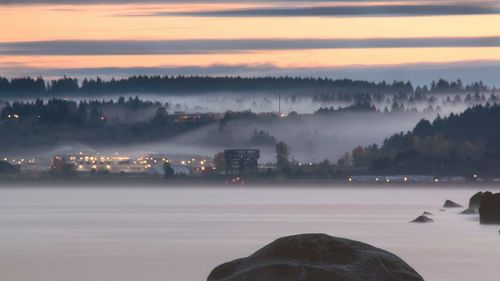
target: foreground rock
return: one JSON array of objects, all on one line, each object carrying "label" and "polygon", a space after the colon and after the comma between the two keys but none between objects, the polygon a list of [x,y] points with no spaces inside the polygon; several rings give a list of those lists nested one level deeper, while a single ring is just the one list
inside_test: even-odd
[{"label": "foreground rock", "polygon": [[445,208],[458,208],[463,207],[463,206],[455,202],[450,200],[446,200],[443,206]]},{"label": "foreground rock", "polygon": [[410,222],[414,223],[429,223],[434,222],[434,220],[424,215],[422,215],[420,216]]},{"label": "foreground rock", "polygon": [[481,201],[481,204],[479,209],[480,219],[480,223],[487,223],[500,224],[500,193],[493,194],[491,193],[485,193]]},{"label": "foreground rock", "polygon": [[248,257],[239,259],[220,265],[213,270],[208,277],[207,281],[362,281],[423,281],[422,277],[396,255],[361,242],[340,238],[333,237],[325,234],[304,234],[280,238]]},{"label": "foreground rock", "polygon": [[486,195],[489,194],[491,194],[491,192],[478,192],[471,197],[469,201],[469,209],[473,209],[478,210],[480,206],[482,198]]}]

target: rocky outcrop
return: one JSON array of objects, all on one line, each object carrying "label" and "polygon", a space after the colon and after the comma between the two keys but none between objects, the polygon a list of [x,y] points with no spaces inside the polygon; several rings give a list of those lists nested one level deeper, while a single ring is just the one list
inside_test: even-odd
[{"label": "rocky outcrop", "polygon": [[213,270],[208,277],[207,281],[361,281],[422,281],[423,279],[420,275],[401,259],[395,255],[386,251],[361,242],[331,236],[324,234],[304,234],[280,238],[264,247],[248,257],[239,259],[220,265]]},{"label": "rocky outcrop", "polygon": [[478,192],[472,196],[469,201],[469,209],[473,209],[478,210],[480,206],[482,198],[487,194],[491,194],[491,192]]},{"label": "rocky outcrop", "polygon": [[425,216],[429,215],[433,215],[431,212],[425,211],[424,210],[423,215],[427,215]]},{"label": "rocky outcrop", "polygon": [[480,208],[479,207],[480,221],[482,223],[487,223],[500,224],[500,193],[493,194],[491,193],[485,193],[481,201]]},{"label": "rocky outcrop", "polygon": [[455,202],[450,200],[446,200],[443,206],[445,208],[458,208],[463,207],[463,206]]},{"label": "rocky outcrop", "polygon": [[420,216],[410,222],[414,223],[429,223],[434,222],[434,220],[424,215],[422,215]]}]

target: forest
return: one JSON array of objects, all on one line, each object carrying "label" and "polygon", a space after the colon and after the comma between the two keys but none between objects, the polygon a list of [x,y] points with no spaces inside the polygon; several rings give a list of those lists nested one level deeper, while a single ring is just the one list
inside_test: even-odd
[{"label": "forest", "polygon": [[460,80],[449,82],[445,80],[432,81],[430,86],[414,87],[410,81],[377,82],[343,79],[288,77],[222,77],[200,76],[133,76],[126,78],[104,80],[98,77],[94,79],[84,79],[80,81],[76,78],[64,76],[58,79],[48,80],[41,77],[21,77],[9,79],[4,77],[0,77],[0,98],[15,97],[36,97],[106,95],[115,94],[138,93],[170,94],[175,93],[190,92],[201,93],[224,92],[263,91],[306,91],[303,93],[321,93],[315,98],[320,99],[329,99],[332,91],[338,94],[363,93],[391,93],[395,94],[402,93],[406,94],[445,93],[483,92],[492,90],[481,82],[477,82],[466,85]]},{"label": "forest", "polygon": [[9,121],[19,123],[31,123],[35,122],[40,123],[69,123],[83,127],[87,125],[96,125],[107,122],[117,122],[121,121],[113,117],[112,111],[123,110],[129,113],[141,111],[148,111],[152,112],[164,108],[159,113],[166,110],[165,107],[169,108],[169,105],[158,102],[145,101],[136,96],[135,98],[130,97],[127,99],[120,97],[117,101],[111,100],[83,100],[78,102],[66,99],[59,99],[55,98],[45,101],[41,99],[37,99],[32,102],[6,102],[0,109],[0,121],[6,122]]},{"label": "forest", "polygon": [[168,105],[157,102],[152,102],[130,97],[129,99],[121,98],[116,101],[83,100],[78,102],[70,100],[56,98],[45,101],[38,99],[34,101],[6,103],[0,111],[0,129],[2,152],[6,152],[25,147],[39,147],[78,142],[86,145],[99,144],[117,144],[134,143],[168,138],[199,127],[215,122],[208,118],[199,118],[195,120],[186,120],[178,123],[173,116],[169,116],[167,111]]},{"label": "forest", "polygon": [[353,149],[351,153],[346,153],[339,161],[339,165],[347,166],[351,165],[355,167],[368,169],[369,173],[429,174],[444,175],[467,175],[471,176],[475,174],[490,175],[497,174],[500,167],[500,135],[499,131],[500,121],[500,105],[485,104],[472,107],[459,114],[451,114],[445,118],[439,116],[432,121],[422,119],[411,131],[398,133],[387,138],[380,147],[376,144],[363,147],[359,146]]},{"label": "forest", "polygon": [[[79,81],[68,77],[50,81],[40,78],[0,79],[0,97],[17,91],[16,97],[22,96],[23,91],[34,93],[32,86],[39,89],[40,97],[0,101],[0,114],[1,154],[7,155],[28,149],[35,150],[34,155],[47,147],[58,147],[76,143],[95,148],[159,143],[153,151],[163,151],[182,146],[187,150],[195,149],[209,155],[226,147],[257,147],[263,150],[263,161],[272,161],[272,151],[277,143],[284,141],[290,146],[291,163],[309,162],[318,163],[325,160],[342,170],[378,174],[401,174],[470,175],[478,173],[493,174],[500,168],[500,134],[496,134],[500,120],[499,96],[496,89],[477,83],[465,85],[459,80],[452,82],[439,80],[428,87],[414,87],[411,83],[395,82],[391,84],[361,81],[297,78],[273,78],[149,77],[145,76],[105,81],[100,79]],[[129,85],[136,85],[127,89],[140,89],[144,92],[179,87],[186,81],[203,81],[207,83],[226,81],[230,86],[241,90],[267,86],[274,89],[282,89],[289,82],[301,87],[326,87],[309,97],[313,110],[308,113],[300,112],[256,111],[245,109],[210,112],[182,111],[184,107],[170,99],[159,101],[146,100],[137,96],[104,98],[104,94]],[[282,103],[290,108],[305,100],[289,95]],[[197,87],[186,82],[186,91]],[[222,104],[225,99],[213,99],[214,103]],[[152,151],[150,147],[143,146],[137,149]],[[330,91],[328,87],[343,89]],[[63,94],[73,92],[75,97]],[[103,93],[102,98],[94,94]],[[380,89],[389,91],[381,94]]]}]

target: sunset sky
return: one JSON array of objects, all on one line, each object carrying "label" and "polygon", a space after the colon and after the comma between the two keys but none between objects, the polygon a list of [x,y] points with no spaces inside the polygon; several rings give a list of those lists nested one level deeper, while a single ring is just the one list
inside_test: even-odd
[{"label": "sunset sky", "polygon": [[356,0],[284,1],[212,1],[194,0],[174,1],[106,0],[102,1],[66,0],[0,0],[0,75],[14,77],[26,75],[52,77],[67,75],[80,77],[87,76],[120,77],[135,74],[190,74],[259,76],[266,75],[292,75],[381,80],[403,79],[423,83],[435,78],[462,79],[466,81],[481,80],[500,86],[500,1],[418,1],[397,0],[391,1]]}]

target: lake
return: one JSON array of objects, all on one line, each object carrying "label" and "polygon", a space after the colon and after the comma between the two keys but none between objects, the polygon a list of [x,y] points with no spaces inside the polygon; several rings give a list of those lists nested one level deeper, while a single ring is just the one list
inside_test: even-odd
[{"label": "lake", "polygon": [[[2,281],[204,281],[211,269],[223,262],[249,255],[261,247],[279,237],[294,234],[319,232],[362,241],[387,250],[401,257],[428,281],[448,281],[497,280],[500,273],[500,238],[498,225],[480,225],[477,216],[457,215],[462,209],[439,210],[446,198],[467,205],[469,199],[479,188],[412,187],[403,186],[386,188],[378,187],[265,188],[249,187],[202,188],[114,187],[0,188],[0,272]],[[408,223],[424,211],[432,212],[435,222],[430,224],[414,224]],[[498,192],[499,189],[481,188]]]}]

